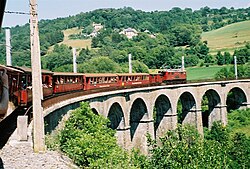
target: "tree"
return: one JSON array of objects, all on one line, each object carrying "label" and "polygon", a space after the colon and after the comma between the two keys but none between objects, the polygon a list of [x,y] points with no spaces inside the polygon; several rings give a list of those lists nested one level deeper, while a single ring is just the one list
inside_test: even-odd
[{"label": "tree", "polygon": [[209,48],[208,48],[206,43],[200,43],[197,48],[198,48],[197,53],[198,51],[198,55],[200,59],[204,59],[208,54],[209,52]]},{"label": "tree", "polygon": [[190,55],[192,56],[186,56],[185,59],[185,65],[188,66],[196,66],[198,64],[199,60],[198,56],[194,55]]},{"label": "tree", "polygon": [[218,51],[216,57],[218,66],[219,65],[224,65],[225,63],[225,59],[223,55],[222,56],[221,51]]},{"label": "tree", "polygon": [[217,72],[215,76],[215,79],[224,79],[233,78],[234,76],[234,72],[229,71],[226,67],[222,68],[221,67],[220,71]]},{"label": "tree", "polygon": [[224,126],[219,122],[214,122],[211,128],[211,129],[207,135],[205,136],[207,140],[214,140],[219,142],[219,143],[227,145],[229,142],[229,132],[225,126]]},{"label": "tree", "polygon": [[91,25],[89,25],[83,29],[82,33],[84,33],[88,35],[92,33],[94,31],[94,27]]},{"label": "tree", "polygon": [[108,57],[100,56],[101,57],[96,57],[89,60],[82,64],[79,64],[78,67],[79,72],[90,73],[108,73],[121,72],[119,65],[120,64],[118,64],[109,58]]},{"label": "tree", "polygon": [[229,153],[232,161],[231,162],[231,168],[250,168],[250,140],[245,134],[241,133],[236,133],[233,138],[232,141],[233,144],[232,145]]},{"label": "tree", "polygon": [[140,73],[149,73],[148,67],[142,62],[135,60],[136,61],[132,61],[132,66],[133,64],[132,69],[133,67],[133,72]]},{"label": "tree", "polygon": [[228,52],[224,52],[225,64],[231,64],[233,60],[230,53]]},{"label": "tree", "polygon": [[133,167],[129,163],[128,157],[127,153],[123,150],[116,144],[116,140],[114,136],[115,131],[109,128],[108,127],[109,120],[100,115],[97,115],[92,112],[90,107],[88,103],[81,103],[79,108],[73,111],[67,122],[66,120],[65,126],[61,132],[60,137],[60,144],[61,150],[67,154],[76,164],[82,168],[90,167],[91,168],[95,168],[99,167],[106,168],[129,168]]},{"label": "tree", "polygon": [[[227,151],[227,147],[224,147],[220,142],[213,140],[203,140],[199,134],[198,134],[197,130],[190,126],[178,126],[177,130],[168,131],[165,136],[159,139],[158,143],[154,140],[152,140],[148,135],[149,144],[150,148],[150,156],[148,159],[141,162],[144,168],[153,168],[158,169],[164,168],[168,169],[191,168],[195,169],[196,168],[228,168],[230,160]],[[226,150],[223,149],[226,148]]]},{"label": "tree", "polygon": [[68,64],[73,64],[72,52],[71,52],[70,48],[69,48],[65,45],[60,45],[56,44],[54,47],[53,51],[46,56],[42,57],[42,60],[43,68],[48,69],[54,71],[55,69],[55,68]]}]

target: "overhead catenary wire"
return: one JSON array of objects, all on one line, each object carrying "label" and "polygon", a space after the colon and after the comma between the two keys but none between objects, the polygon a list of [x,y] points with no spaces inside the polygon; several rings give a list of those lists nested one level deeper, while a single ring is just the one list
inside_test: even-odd
[{"label": "overhead catenary wire", "polygon": [[25,15],[29,15],[31,14],[26,12],[12,11],[4,11],[4,13],[12,14]]}]

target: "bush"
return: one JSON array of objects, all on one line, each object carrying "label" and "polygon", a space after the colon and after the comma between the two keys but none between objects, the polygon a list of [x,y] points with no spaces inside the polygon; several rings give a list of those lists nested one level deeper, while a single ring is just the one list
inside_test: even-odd
[{"label": "bush", "polygon": [[85,167],[96,168],[131,168],[128,162],[128,154],[117,145],[115,137],[114,138],[115,131],[107,127],[108,122],[109,123],[108,119],[104,118],[103,116],[94,114],[88,104],[89,103],[81,103],[80,108],[76,109],[72,114],[68,121],[66,122],[65,127],[62,131],[60,135],[60,144],[61,150],[67,154],[77,165],[83,168]]}]

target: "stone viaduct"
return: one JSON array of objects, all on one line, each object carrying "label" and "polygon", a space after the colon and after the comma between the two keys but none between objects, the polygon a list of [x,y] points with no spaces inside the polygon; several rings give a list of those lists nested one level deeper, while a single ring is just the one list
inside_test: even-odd
[{"label": "stone viaduct", "polygon": [[[94,113],[97,113],[109,118],[111,122],[111,128],[116,129],[118,142],[121,146],[127,149],[134,147],[140,148],[146,154],[147,148],[146,132],[152,135],[152,137],[157,138],[164,135],[167,130],[175,129],[178,123],[194,125],[200,133],[203,133],[203,126],[210,127],[214,121],[221,121],[225,126],[227,123],[227,107],[230,106],[235,109],[242,108],[250,108],[250,80],[246,79],[247,80],[240,80],[198,83],[160,86],[121,90],[88,95],[75,98],[61,102],[45,110],[45,121],[50,128],[54,128],[58,123],[58,119],[69,110],[79,107],[79,103],[82,101],[88,101]],[[208,106],[207,113],[202,112],[202,101],[204,96],[207,96]],[[182,106],[182,111],[180,115],[177,114],[177,108],[178,100]],[[228,96],[230,92],[231,97],[229,102]]]}]

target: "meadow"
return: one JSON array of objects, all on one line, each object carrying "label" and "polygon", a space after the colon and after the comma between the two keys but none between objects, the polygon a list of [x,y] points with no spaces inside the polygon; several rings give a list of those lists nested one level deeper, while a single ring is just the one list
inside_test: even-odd
[{"label": "meadow", "polygon": [[64,44],[68,46],[70,46],[74,48],[87,48],[87,46],[90,50],[91,46],[91,39],[69,39],[69,35],[76,34],[80,33],[82,30],[83,29],[73,28],[72,29],[68,29],[63,31],[64,35],[64,40],[59,44]]},{"label": "meadow", "polygon": [[233,66],[231,65],[226,65],[222,66],[214,65],[213,66],[205,67],[190,67],[186,68],[187,74],[187,80],[197,80],[214,79],[216,74],[216,73],[224,67],[227,67],[229,69],[230,66]]},{"label": "meadow", "polygon": [[233,53],[234,49],[240,48],[246,45],[246,43],[250,42],[250,21],[242,21],[244,22],[240,22],[228,25],[224,27],[211,31],[202,33],[202,41],[208,41],[208,46],[210,49],[210,53],[212,54],[216,54],[219,50],[224,52],[227,51],[231,53]]}]

